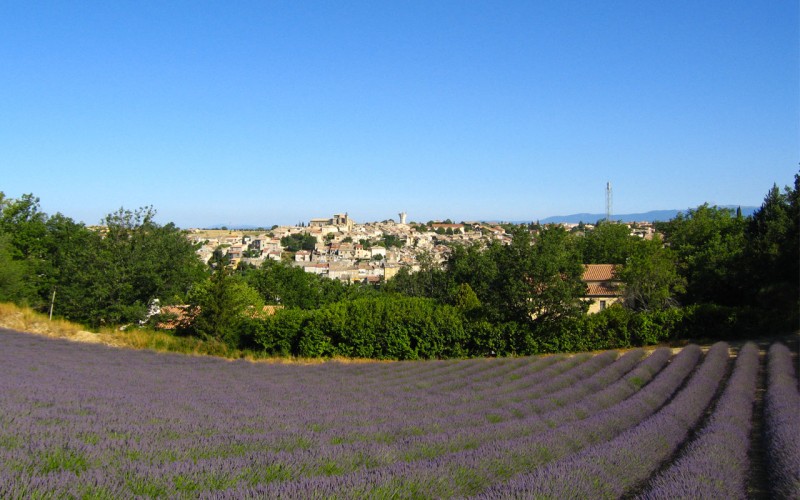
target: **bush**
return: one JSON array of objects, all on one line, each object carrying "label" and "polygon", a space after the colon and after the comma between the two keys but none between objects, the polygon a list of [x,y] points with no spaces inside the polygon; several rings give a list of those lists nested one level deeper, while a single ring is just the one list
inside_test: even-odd
[{"label": "bush", "polygon": [[538,349],[533,353],[556,352],[574,352],[615,349],[657,344],[676,338],[684,331],[684,311],[678,308],[654,311],[634,312],[620,305],[614,305],[598,313],[564,321],[559,326],[558,331],[542,332],[538,337]]},{"label": "bush", "polygon": [[245,323],[247,330],[241,336],[250,338],[269,353],[284,355],[290,354],[306,357],[324,357],[336,355],[351,357],[381,359],[407,359],[453,357],[463,356],[469,353],[466,344],[467,335],[461,313],[454,307],[437,303],[430,299],[395,296],[378,296],[331,304],[315,311],[283,310],[271,317],[262,320],[254,319]]},{"label": "bush", "polygon": [[685,313],[683,309],[675,308],[670,309],[651,311],[635,314],[631,317],[630,326],[633,345],[652,345],[668,341],[677,339],[684,329],[683,325],[684,321]]},{"label": "bush", "polygon": [[247,334],[252,338],[252,342],[265,350],[268,354],[286,356],[297,354],[299,340],[302,334],[304,324],[311,313],[296,309],[278,310],[275,315],[262,319],[251,319],[244,323],[248,329]]},{"label": "bush", "polygon": [[684,318],[680,335],[689,338],[716,339],[732,339],[757,337],[766,333],[786,333],[790,328],[786,323],[786,316],[770,313],[764,310],[750,307],[732,307],[713,304],[698,304],[684,308]]},{"label": "bush", "polygon": [[361,358],[405,360],[497,355],[532,355],[545,353],[607,350],[657,344],[691,336],[712,339],[729,339],[757,333],[767,322],[756,310],[706,305],[650,311],[634,312],[620,305],[614,305],[596,314],[569,318],[537,328],[515,322],[493,323],[484,319],[473,318],[461,309],[426,298],[386,294],[334,303],[312,311],[292,309],[278,311],[276,315],[263,319],[253,318],[242,321],[239,334],[240,347],[258,346],[271,355],[314,357],[340,356]]},{"label": "bush", "polygon": [[465,323],[465,334],[467,338],[466,348],[470,354],[478,356],[485,356],[496,355],[501,356],[509,354],[509,342],[502,334],[502,330],[495,325],[484,320]]}]

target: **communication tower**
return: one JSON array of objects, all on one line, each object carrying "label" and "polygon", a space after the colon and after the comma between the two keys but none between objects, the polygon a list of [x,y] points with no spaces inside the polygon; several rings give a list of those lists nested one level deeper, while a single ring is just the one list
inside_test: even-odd
[{"label": "communication tower", "polygon": [[612,190],[611,183],[609,180],[606,187],[606,221],[611,223],[612,209]]}]

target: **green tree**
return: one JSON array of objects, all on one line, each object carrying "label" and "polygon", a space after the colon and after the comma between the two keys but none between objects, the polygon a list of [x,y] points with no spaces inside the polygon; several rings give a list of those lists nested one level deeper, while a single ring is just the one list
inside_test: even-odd
[{"label": "green tree", "polygon": [[300,250],[313,251],[316,246],[316,238],[310,234],[304,233],[297,233],[281,238],[281,245],[286,248],[287,251],[292,252],[296,252]]},{"label": "green tree", "polygon": [[460,310],[465,314],[468,314],[479,309],[481,307],[481,303],[476,293],[472,289],[468,283],[461,283],[456,289],[453,302],[455,307]]},{"label": "green tree", "polygon": [[102,220],[107,229],[95,257],[98,270],[104,281],[98,284],[98,294],[96,300],[101,311],[101,317],[105,322],[115,324],[141,320],[145,314],[149,303],[156,298],[171,302],[178,298],[183,298],[194,283],[204,276],[204,267],[184,233],[172,224],[161,226],[154,221],[156,213],[152,207],[144,207],[133,211],[121,209]]},{"label": "green tree", "polygon": [[34,307],[40,306],[45,302],[41,299],[42,291],[46,287],[44,272],[47,256],[45,244],[46,230],[45,223],[48,216],[40,210],[40,199],[30,194],[26,194],[17,200],[7,198],[0,192],[0,234],[7,236],[7,243],[6,251],[13,262],[14,274],[21,275],[22,281],[16,281],[16,290],[13,294],[18,302],[26,303]]},{"label": "green tree", "polygon": [[481,311],[495,319],[500,317],[504,309],[502,304],[497,300],[500,284],[498,264],[497,257],[502,250],[502,245],[495,241],[486,250],[476,244],[464,246],[460,245],[454,245],[448,263],[447,269],[450,281],[456,285],[467,284],[476,296],[481,305]]},{"label": "green tree", "polygon": [[578,247],[573,237],[562,226],[544,228],[538,235],[526,281],[529,296],[528,305],[529,316],[535,325],[547,331],[552,330],[557,322],[584,314],[587,306],[581,299],[586,294],[586,286],[582,280],[583,268]]},{"label": "green tree", "polygon": [[246,279],[248,284],[256,289],[266,303],[283,305],[288,308],[315,309],[325,304],[335,302],[344,298],[347,292],[347,285],[337,280],[333,280],[314,274],[305,272],[302,268],[293,266],[289,263],[267,260],[262,264],[261,268],[247,272]]},{"label": "green tree", "polygon": [[194,287],[189,295],[190,310],[193,318],[191,328],[195,334],[203,338],[222,342],[232,347],[239,347],[241,340],[242,324],[247,318],[259,315],[263,307],[263,301],[257,291],[245,283],[242,278],[232,275],[227,266],[223,264],[221,260],[216,260],[215,268],[210,278]]},{"label": "green tree", "polygon": [[11,280],[15,285],[14,300],[28,303],[43,310],[49,305],[52,294],[56,292],[55,313],[63,317],[93,325],[129,323],[143,318],[149,302],[154,298],[167,299],[183,296],[194,281],[204,276],[204,267],[195,254],[195,249],[182,232],[173,225],[160,226],[153,221],[156,212],[150,206],[133,212],[122,209],[104,219],[105,229],[101,232],[92,231],[60,214],[49,217],[39,210],[39,199],[27,194],[19,200],[9,200],[0,194],[0,234],[4,235],[4,256],[14,264],[3,266],[10,277],[22,275],[23,280]]},{"label": "green tree", "polygon": [[630,234],[629,228],[623,224],[603,222],[599,222],[592,231],[588,231],[580,242],[580,246],[583,256],[583,264],[624,264],[633,251],[634,246],[638,239]]},{"label": "green tree", "polygon": [[682,302],[687,303],[711,303],[728,306],[740,305],[742,300],[742,278],[737,272],[741,267],[745,239],[744,230],[747,222],[743,219],[735,217],[732,210],[704,204],[676,217],[670,221],[656,226],[665,236],[665,242],[676,253],[680,273],[686,281],[686,290]]},{"label": "green tree", "polygon": [[102,266],[98,265],[98,256],[103,240],[100,233],[93,231],[65,216],[58,213],[47,220],[47,235],[46,242],[48,257],[42,294],[57,293],[54,310],[55,315],[86,323],[97,324],[97,319],[104,316],[103,306],[107,303],[102,299],[106,284],[106,276],[101,273]]},{"label": "green tree", "polygon": [[785,327],[794,328],[798,326],[798,312],[800,308],[800,286],[797,281],[800,274],[800,174],[795,174],[794,187],[786,187],[782,192],[776,185],[768,192],[762,205],[753,215],[745,230],[746,246],[745,254],[749,288],[744,292],[751,304],[770,312],[771,317],[783,319]]},{"label": "green tree", "polygon": [[388,249],[394,246],[400,248],[404,245],[404,241],[397,236],[398,235],[385,234],[382,241],[384,246]]},{"label": "green tree", "polygon": [[13,259],[13,249],[8,235],[0,234],[0,301],[17,302],[23,298],[23,282],[25,275],[25,269],[22,262]]},{"label": "green tree", "polygon": [[579,251],[573,238],[562,227],[548,227],[543,229],[534,243],[528,230],[523,227],[513,227],[512,232],[512,241],[510,245],[491,244],[483,256],[477,255],[475,250],[453,252],[461,262],[455,262],[452,266],[457,276],[456,283],[464,279],[476,293],[489,320],[496,323],[512,321],[543,332],[562,319],[582,314],[586,306],[579,300],[585,294],[585,286],[581,280],[583,270]]},{"label": "green tree", "polygon": [[416,257],[420,267],[418,272],[411,272],[408,268],[404,267],[390,280],[385,284],[384,291],[391,293],[400,293],[408,296],[433,298],[443,303],[447,303],[451,296],[449,275],[436,263],[432,254],[428,252],[422,252]]},{"label": "green tree", "polygon": [[42,242],[46,232],[45,223],[48,216],[40,210],[40,199],[30,194],[25,194],[18,200],[8,199],[4,196],[0,197],[0,233],[11,235],[11,241],[15,249],[16,257],[23,259],[40,259],[44,257],[44,248]]},{"label": "green tree", "polygon": [[659,238],[651,241],[643,240],[637,242],[631,254],[617,277],[624,283],[623,287],[625,303],[628,308],[636,311],[663,310],[677,305],[676,296],[684,291],[684,278],[677,272],[676,258],[673,251],[663,246]]}]

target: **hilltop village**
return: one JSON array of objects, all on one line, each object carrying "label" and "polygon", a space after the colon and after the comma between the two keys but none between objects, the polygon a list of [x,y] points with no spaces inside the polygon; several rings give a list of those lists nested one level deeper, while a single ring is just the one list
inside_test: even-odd
[{"label": "hilltop village", "polygon": [[[438,265],[445,264],[454,245],[486,245],[494,239],[506,244],[512,240],[507,230],[510,224],[475,222],[430,221],[426,223],[406,222],[406,213],[399,213],[399,222],[391,220],[358,224],[345,213],[328,218],[315,218],[296,226],[275,226],[267,231],[210,230],[189,229],[189,239],[199,246],[197,251],[203,261],[208,263],[216,250],[221,250],[233,267],[242,263],[259,266],[267,259],[288,261],[308,272],[347,282],[377,282],[390,279],[404,266],[413,272],[419,270],[421,262],[426,261]],[[647,239],[652,238],[654,231],[652,224],[644,222],[628,224],[631,234]],[[574,232],[591,231],[593,224],[561,224],[567,229]],[[530,224],[529,228],[535,235],[539,224]]]}]

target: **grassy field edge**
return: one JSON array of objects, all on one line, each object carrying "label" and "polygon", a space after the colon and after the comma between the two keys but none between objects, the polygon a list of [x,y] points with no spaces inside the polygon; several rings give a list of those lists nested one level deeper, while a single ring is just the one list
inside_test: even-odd
[{"label": "grassy field edge", "polygon": [[[132,326],[122,330],[118,328],[107,327],[96,331],[90,331],[85,326],[60,319],[53,319],[28,307],[19,306],[11,303],[0,303],[0,327],[12,330],[74,341],[102,344],[115,347],[141,349],[190,355],[222,357],[228,359],[243,359],[254,361],[312,364],[328,361],[323,359],[276,357],[267,355],[258,351],[233,349],[223,343],[203,340],[194,337],[180,336],[164,331]],[[347,362],[362,361],[334,357],[334,361]]]}]

